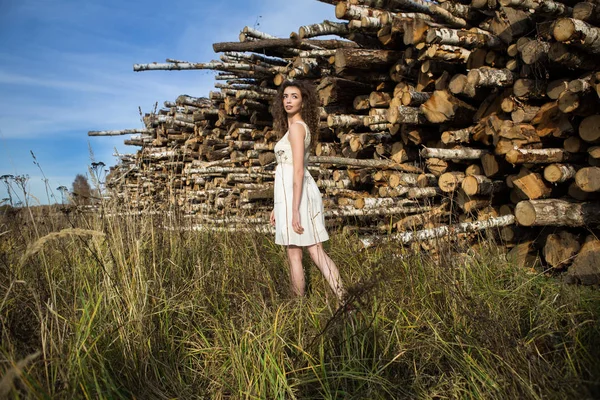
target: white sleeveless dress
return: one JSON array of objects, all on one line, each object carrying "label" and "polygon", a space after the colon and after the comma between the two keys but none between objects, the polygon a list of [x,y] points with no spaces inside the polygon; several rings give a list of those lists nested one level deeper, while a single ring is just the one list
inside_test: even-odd
[{"label": "white sleeveless dress", "polygon": [[306,130],[304,145],[304,176],[299,210],[300,214],[300,223],[304,230],[303,234],[298,234],[292,229],[293,172],[292,149],[288,138],[289,130],[276,144],[274,148],[277,164],[275,172],[274,193],[275,235],[275,243],[281,245],[310,246],[328,240],[329,236],[325,228],[322,198],[315,181],[306,168],[308,160],[311,138],[309,129],[306,123],[298,121]]}]

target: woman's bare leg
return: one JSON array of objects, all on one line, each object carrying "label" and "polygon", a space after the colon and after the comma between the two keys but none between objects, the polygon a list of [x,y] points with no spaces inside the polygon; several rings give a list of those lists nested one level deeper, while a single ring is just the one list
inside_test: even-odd
[{"label": "woman's bare leg", "polygon": [[325,278],[338,299],[340,301],[345,293],[338,269],[334,262],[325,252],[321,243],[316,244],[308,247],[309,253],[313,261],[317,266]]},{"label": "woman's bare leg", "polygon": [[296,296],[303,296],[305,291],[305,282],[304,271],[302,265],[302,248],[297,246],[287,246],[287,253],[290,266],[290,276],[292,291]]}]

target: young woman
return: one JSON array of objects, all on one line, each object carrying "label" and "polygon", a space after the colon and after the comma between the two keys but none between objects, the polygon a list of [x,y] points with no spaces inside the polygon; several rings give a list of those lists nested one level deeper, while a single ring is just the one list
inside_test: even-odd
[{"label": "young woman", "polygon": [[305,287],[304,272],[302,266],[303,247],[307,248],[312,259],[340,301],[344,292],[338,269],[335,264],[323,249],[322,242],[329,239],[324,223],[323,207],[321,195],[315,181],[306,169],[311,143],[317,143],[319,118],[318,100],[314,87],[307,81],[286,81],[280,86],[272,108],[275,130],[280,134],[285,133],[274,147],[277,163],[274,187],[274,208],[271,213],[270,222],[276,229],[275,243],[286,246],[290,268],[290,274],[293,293],[298,296],[304,295]]}]

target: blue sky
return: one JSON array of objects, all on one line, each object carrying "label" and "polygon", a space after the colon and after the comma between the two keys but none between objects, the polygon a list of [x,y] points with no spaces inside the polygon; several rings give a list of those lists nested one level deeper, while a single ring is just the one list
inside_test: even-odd
[{"label": "blue sky", "polygon": [[[117,163],[113,152],[133,153],[139,148],[122,145],[127,136],[98,138],[86,136],[89,130],[142,128],[137,106],[144,112],[151,111],[157,101],[161,107],[165,100],[174,100],[180,93],[205,97],[215,84],[211,71],[153,71],[133,73],[133,63],[163,62],[168,58],[205,63],[220,56],[212,51],[212,42],[237,41],[240,30],[247,24],[279,37],[287,37],[301,25],[336,19],[333,6],[313,0],[258,0],[254,1],[232,0],[129,1],[99,0],[0,0],[0,175],[29,175],[29,192],[42,204],[55,201],[47,197],[41,170],[34,164],[30,151],[34,153],[56,197],[60,202],[60,195],[55,189],[62,184],[70,189],[76,173],[86,173],[91,161],[90,148],[96,161],[102,161],[108,166]],[[0,201],[8,196],[6,188],[0,181]]]}]

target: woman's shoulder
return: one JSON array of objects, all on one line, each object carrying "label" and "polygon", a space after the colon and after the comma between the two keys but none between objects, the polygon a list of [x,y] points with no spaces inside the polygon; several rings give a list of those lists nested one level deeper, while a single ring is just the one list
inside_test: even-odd
[{"label": "woman's shoulder", "polygon": [[300,132],[305,133],[303,132],[308,132],[308,125],[303,121],[296,121],[289,125],[288,132],[292,133],[293,132]]},{"label": "woman's shoulder", "polygon": [[[295,131],[296,132],[301,132],[307,135],[307,136],[310,135],[310,129],[308,129],[308,125],[306,122],[302,121],[296,121],[291,124],[289,128],[289,132]],[[304,129],[300,128],[303,127]]]}]

